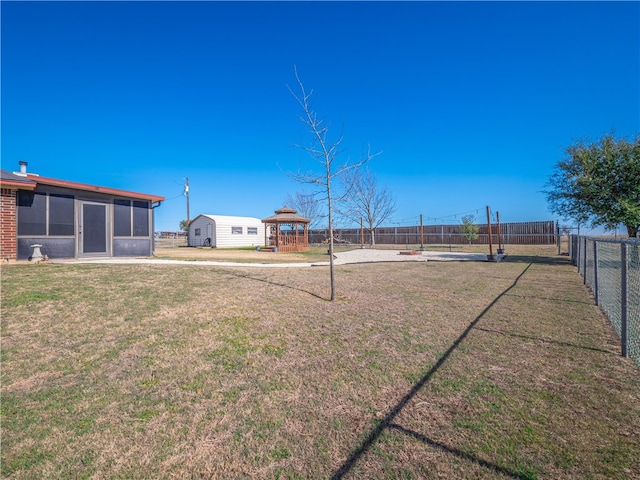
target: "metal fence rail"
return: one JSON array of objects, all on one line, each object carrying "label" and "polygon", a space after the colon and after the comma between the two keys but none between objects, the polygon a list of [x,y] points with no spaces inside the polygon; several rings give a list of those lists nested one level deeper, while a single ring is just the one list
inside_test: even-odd
[{"label": "metal fence rail", "polygon": [[621,355],[630,357],[640,366],[640,240],[618,240],[572,235],[570,239],[570,255],[573,263],[583,277],[586,285],[592,290],[597,305],[599,305],[610,321],[621,341]]}]

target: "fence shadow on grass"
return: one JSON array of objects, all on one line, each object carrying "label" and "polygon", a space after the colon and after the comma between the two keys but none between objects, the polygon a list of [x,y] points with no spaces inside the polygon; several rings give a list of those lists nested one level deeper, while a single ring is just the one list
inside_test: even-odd
[{"label": "fence shadow on grass", "polygon": [[305,293],[310,295],[321,300],[330,301],[330,299],[322,296],[318,294],[305,289],[283,283],[281,283],[266,279],[257,277],[244,273],[240,273],[236,271],[230,270],[225,270],[224,272],[231,276],[239,278],[247,279],[289,289]]},{"label": "fence shadow on grass", "polygon": [[532,295],[521,295],[511,294],[508,296],[524,299],[534,299],[554,302],[555,303],[581,304],[586,305],[593,305],[593,301],[572,300],[550,297],[544,297]]},{"label": "fence shadow on grass", "polygon": [[570,257],[564,256],[559,256],[537,255],[507,255],[503,260],[503,262],[518,263],[533,264],[556,265],[567,265],[571,263]]},{"label": "fence shadow on grass", "polygon": [[[514,288],[532,265],[530,262],[510,285],[491,302],[467,327],[442,356],[433,366],[407,393],[387,414],[384,418],[371,429],[364,440],[352,452],[346,460],[331,477],[334,480],[339,480],[349,473],[358,461],[374,444],[386,429],[394,428],[399,430],[394,420],[420,390],[425,386],[461,343],[501,298]],[[480,465],[502,473],[516,479],[528,478],[499,466],[474,457],[424,437],[423,441],[428,444],[433,444],[460,457],[471,460]]]},{"label": "fence shadow on grass", "polygon": [[452,448],[442,443],[436,441],[420,433],[405,428],[400,425],[391,423],[388,428],[398,431],[414,438],[424,443],[425,444],[450,454],[454,455],[463,460],[469,461],[487,469],[518,480],[526,480],[532,478],[528,475],[523,475],[508,469],[476,457],[458,449]]},{"label": "fence shadow on grass", "polygon": [[505,332],[498,330],[489,329],[478,327],[477,330],[480,331],[518,338],[551,344],[560,346],[593,351],[609,354],[618,356],[616,352],[600,348],[573,344],[571,343],[547,339],[539,337],[517,334],[509,332]]}]

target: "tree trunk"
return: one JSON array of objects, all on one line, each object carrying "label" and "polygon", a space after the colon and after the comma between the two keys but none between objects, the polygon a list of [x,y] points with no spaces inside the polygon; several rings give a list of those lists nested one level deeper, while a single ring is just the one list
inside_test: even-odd
[{"label": "tree trunk", "polygon": [[329,242],[329,250],[330,272],[330,301],[335,301],[335,287],[334,264],[334,244],[333,221],[331,182],[330,166],[327,162],[326,186],[328,203]]},{"label": "tree trunk", "polygon": [[626,225],[627,231],[628,229],[628,234],[629,238],[636,238],[638,235],[638,225]]}]

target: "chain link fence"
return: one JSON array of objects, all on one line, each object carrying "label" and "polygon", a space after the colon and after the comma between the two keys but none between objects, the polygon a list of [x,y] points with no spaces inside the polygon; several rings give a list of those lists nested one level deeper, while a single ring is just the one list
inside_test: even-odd
[{"label": "chain link fence", "polygon": [[599,305],[610,321],[621,341],[622,355],[630,357],[640,366],[640,239],[617,240],[571,235],[570,240],[570,255],[573,263],[583,277],[585,284],[592,290],[597,305]]},{"label": "chain link fence", "polygon": [[154,241],[155,248],[163,248],[186,247],[187,245],[187,236],[182,232],[156,232],[155,236]]}]

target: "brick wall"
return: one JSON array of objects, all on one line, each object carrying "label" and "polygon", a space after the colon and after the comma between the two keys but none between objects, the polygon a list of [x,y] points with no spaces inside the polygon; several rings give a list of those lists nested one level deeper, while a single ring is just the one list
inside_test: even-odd
[{"label": "brick wall", "polygon": [[13,260],[17,260],[17,237],[16,214],[16,189],[2,188],[0,195],[0,261]]}]

